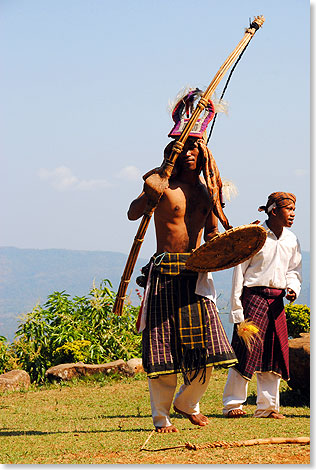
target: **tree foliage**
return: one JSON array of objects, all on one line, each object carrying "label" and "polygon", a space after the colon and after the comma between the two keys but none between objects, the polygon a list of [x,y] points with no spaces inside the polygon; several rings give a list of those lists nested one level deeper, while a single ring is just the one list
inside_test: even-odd
[{"label": "tree foliage", "polygon": [[119,359],[127,360],[141,355],[141,337],[136,332],[135,326],[139,308],[130,305],[125,306],[121,317],[111,312],[116,294],[110,290],[111,284],[109,280],[103,280],[99,288],[93,287],[87,296],[71,298],[65,291],[55,292],[49,296],[47,302],[42,306],[37,305],[31,312],[26,314],[20,323],[15,340],[12,346],[15,354],[21,367],[29,373],[32,381],[40,382],[44,380],[46,370],[50,367],[61,363],[82,361],[86,363],[100,364]]},{"label": "tree foliage", "polygon": [[287,322],[288,333],[289,337],[295,338],[300,336],[300,333],[310,332],[310,309],[307,305],[303,305],[290,303],[285,305],[285,309]]},{"label": "tree foliage", "polygon": [[[32,381],[39,382],[45,380],[45,372],[49,367],[62,363],[82,361],[86,363],[95,364],[110,362],[119,359],[128,360],[133,357],[141,357],[141,335],[137,334],[135,326],[139,308],[128,303],[124,307],[122,315],[118,316],[112,312],[115,297],[110,280],[104,279],[98,288],[94,285],[87,296],[80,297],[76,296],[72,298],[64,291],[51,293],[43,306],[37,305],[21,319],[13,344],[8,344],[6,338],[0,336],[0,373],[17,368],[22,368],[29,373]],[[287,304],[285,308],[289,336],[295,338],[301,333],[310,331],[310,309],[307,305]]]},{"label": "tree foliage", "polygon": [[16,358],[7,340],[4,336],[0,336],[0,374],[2,374],[8,371],[18,367],[17,364]]}]

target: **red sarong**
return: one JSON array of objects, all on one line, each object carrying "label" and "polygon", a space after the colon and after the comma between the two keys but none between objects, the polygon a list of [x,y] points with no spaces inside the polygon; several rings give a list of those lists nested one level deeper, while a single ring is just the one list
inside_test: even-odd
[{"label": "red sarong", "polygon": [[237,326],[235,324],[232,341],[232,346],[239,362],[233,367],[245,378],[250,380],[254,372],[274,372],[280,375],[285,380],[289,380],[289,358],[288,335],[283,299],[285,292],[284,290],[261,287],[243,287],[242,302],[244,310],[244,315],[245,319],[250,319],[260,328],[260,333],[251,351],[248,350],[243,341],[237,334]]}]

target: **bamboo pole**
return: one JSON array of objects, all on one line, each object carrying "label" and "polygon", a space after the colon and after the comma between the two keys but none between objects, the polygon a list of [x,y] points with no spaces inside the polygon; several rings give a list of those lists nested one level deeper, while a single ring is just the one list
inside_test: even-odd
[{"label": "bamboo pole", "polygon": [[130,281],[142,243],[152,215],[159,202],[160,198],[167,187],[176,159],[181,152],[187,139],[199,116],[208,104],[208,102],[222,78],[240,54],[245,48],[256,32],[263,24],[265,20],[263,16],[257,16],[246,30],[244,36],[217,72],[210,84],[200,99],[191,117],[185,127],[179,138],[173,147],[171,153],[162,166],[160,171],[152,174],[145,179],[145,191],[150,200],[148,207],[142,219],[125,266],[113,308],[113,312],[121,315],[128,285]]},{"label": "bamboo pole", "polygon": [[113,308],[113,312],[121,315],[125,298],[126,298],[126,293],[137,258],[146,232],[151,218],[152,213],[150,212],[145,214],[142,218],[140,225],[136,234],[134,240],[131,250],[122,275],[120,285],[118,290]]}]

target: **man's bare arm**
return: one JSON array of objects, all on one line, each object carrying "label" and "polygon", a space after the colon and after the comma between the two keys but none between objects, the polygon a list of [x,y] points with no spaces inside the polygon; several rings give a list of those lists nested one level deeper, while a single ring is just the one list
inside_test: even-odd
[{"label": "man's bare arm", "polygon": [[138,198],[133,201],[130,205],[127,215],[129,220],[136,220],[143,216],[146,208],[147,207],[148,199],[147,195],[143,192],[138,196]]},{"label": "man's bare arm", "polygon": [[218,220],[213,211],[214,210],[211,210],[207,217],[205,224],[204,233],[204,238],[205,242],[206,242],[215,236],[215,235],[219,233],[218,228]]}]

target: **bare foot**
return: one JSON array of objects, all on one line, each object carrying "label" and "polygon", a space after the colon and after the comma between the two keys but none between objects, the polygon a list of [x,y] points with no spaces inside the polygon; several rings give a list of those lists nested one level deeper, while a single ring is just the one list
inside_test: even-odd
[{"label": "bare foot", "polygon": [[275,412],[271,412],[267,417],[268,418],[280,419],[284,419],[285,417],[285,416],[279,413]]},{"label": "bare foot", "polygon": [[208,424],[209,422],[207,417],[200,413],[196,414],[188,414],[180,410],[174,406],[174,408],[175,412],[180,414],[186,418],[189,419],[192,424],[200,426],[204,426]]},{"label": "bare foot", "polygon": [[226,416],[228,418],[239,418],[247,414],[246,413],[244,410],[240,409],[233,409],[229,411]]},{"label": "bare foot", "polygon": [[156,427],[156,432],[160,433],[164,433],[179,432],[177,428],[175,426],[171,425],[170,426]]}]

